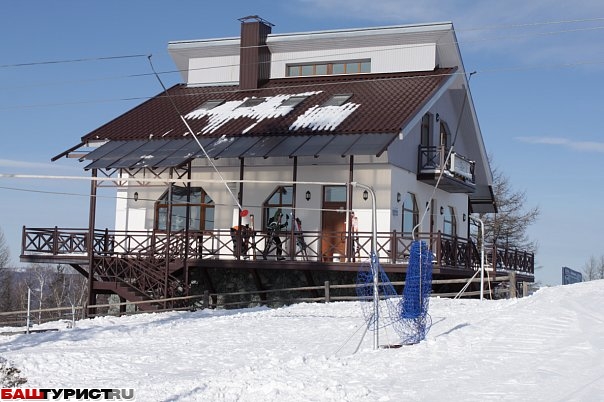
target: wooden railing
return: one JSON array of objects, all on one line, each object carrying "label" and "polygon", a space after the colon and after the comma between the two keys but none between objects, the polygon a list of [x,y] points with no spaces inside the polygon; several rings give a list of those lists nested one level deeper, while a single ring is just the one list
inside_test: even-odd
[{"label": "wooden railing", "polygon": [[[310,302],[327,303],[335,301],[359,301],[364,299],[355,294],[358,284],[331,284],[327,280],[324,285],[224,293],[211,293],[206,291],[202,294],[187,296],[173,297],[155,300],[159,307],[155,312],[166,311],[204,309],[209,308],[227,309],[253,307],[260,305],[279,306],[295,303]],[[143,313],[144,309],[136,309],[132,307],[149,303],[148,301],[130,302],[125,302],[91,305],[47,308],[43,309],[33,309],[29,311],[31,322],[37,324],[54,321],[60,324],[67,320],[71,320],[71,326],[75,325],[76,320],[86,317]],[[485,299],[509,298],[524,297],[529,295],[529,282],[517,282],[515,274],[510,275],[487,279],[483,292]],[[0,326],[26,326],[28,310],[0,312]],[[476,298],[481,294],[480,290],[469,290],[464,286],[459,292],[438,293],[433,292],[430,297],[451,298]],[[469,282],[480,285],[480,278],[469,279],[432,280],[432,285],[457,285],[461,286]],[[391,282],[393,286],[404,287],[405,281],[400,282]],[[122,307],[131,307],[124,313]]]},{"label": "wooden railing", "polygon": [[[254,232],[247,236],[224,229],[217,229],[209,231],[186,232],[128,231],[94,230],[92,246],[95,257],[119,257],[174,260],[211,259],[262,260],[266,252],[268,260],[276,258],[277,247],[264,232]],[[356,239],[347,238],[345,233],[330,233],[310,231],[300,233],[284,232],[280,235],[283,259],[291,261],[340,262],[360,262],[368,260],[371,252],[371,232],[359,232]],[[86,256],[90,233],[86,229],[29,228],[23,227],[22,256],[50,255],[55,256]],[[419,233],[418,239],[425,241],[434,255],[433,264],[438,267],[479,270],[480,266],[480,253],[475,243],[470,240],[436,233]],[[534,253],[488,244],[485,248],[485,263],[488,270],[509,270],[534,275]],[[407,264],[413,238],[395,231],[377,233],[377,253],[380,264]],[[299,237],[304,239],[305,248],[300,246]]]}]

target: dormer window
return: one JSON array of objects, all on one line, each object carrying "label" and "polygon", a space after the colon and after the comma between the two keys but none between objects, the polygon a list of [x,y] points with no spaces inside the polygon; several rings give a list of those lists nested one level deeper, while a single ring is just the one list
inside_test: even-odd
[{"label": "dormer window", "polygon": [[352,96],[352,94],[338,94],[334,95],[329,99],[325,102],[324,102],[322,106],[340,106],[346,103]]},{"label": "dormer window", "polygon": [[291,77],[303,76],[324,75],[371,73],[371,62],[368,58],[362,60],[339,61],[331,62],[310,63],[290,64],[286,65],[286,76]]}]

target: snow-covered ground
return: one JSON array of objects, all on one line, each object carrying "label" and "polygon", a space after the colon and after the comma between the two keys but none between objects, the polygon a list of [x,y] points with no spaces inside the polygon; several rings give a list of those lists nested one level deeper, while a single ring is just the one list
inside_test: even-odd
[{"label": "snow-covered ground", "polygon": [[[362,310],[358,303],[302,304],[276,309],[212,310],[97,318],[78,322],[76,328],[68,329],[65,323],[54,323],[60,331],[0,337],[0,356],[8,360],[27,380],[25,388],[134,388],[137,401],[491,401],[604,401],[604,280],[543,289],[528,298],[495,301],[431,299],[430,309],[433,325],[424,342],[395,349],[373,349],[373,332],[366,333]],[[381,344],[394,344],[397,340],[392,329],[379,332]]]}]

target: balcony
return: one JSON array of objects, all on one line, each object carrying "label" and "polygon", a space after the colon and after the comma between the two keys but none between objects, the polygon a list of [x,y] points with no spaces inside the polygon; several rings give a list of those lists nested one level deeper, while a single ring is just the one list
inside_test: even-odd
[{"label": "balcony", "polygon": [[[449,159],[445,163],[449,150],[449,148],[432,146],[420,146],[418,154],[418,171],[417,176],[418,180],[431,185],[438,183],[439,188],[451,193],[473,193],[475,190],[475,178],[474,174],[475,162],[457,153],[452,152]],[[440,183],[438,181],[440,176]]]}]

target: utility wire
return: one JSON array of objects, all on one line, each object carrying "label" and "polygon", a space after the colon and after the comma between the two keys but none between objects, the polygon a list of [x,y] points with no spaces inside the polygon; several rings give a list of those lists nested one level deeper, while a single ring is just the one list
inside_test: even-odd
[{"label": "utility wire", "polygon": [[[443,42],[436,43],[439,46],[456,45],[468,43],[491,41],[498,41],[509,38],[518,39],[534,36],[541,36],[580,32],[584,31],[603,30],[603,26],[593,27],[564,30],[507,36],[502,36],[495,38],[484,38],[465,41]],[[486,27],[473,28],[460,30],[456,29],[455,32],[459,33],[476,31],[493,30],[534,27],[547,25],[577,23],[603,21],[604,18],[592,18],[590,19],[568,20],[553,21],[532,23],[513,25],[505,25]],[[92,58],[34,62],[28,63],[21,63],[0,65],[0,68],[29,66],[65,63],[73,63],[86,61],[119,59],[143,57],[146,55],[137,55],[113,56]],[[217,69],[221,68],[234,67],[239,64],[223,64],[214,66],[200,67],[187,70],[189,71],[199,71]],[[279,62],[303,60],[307,60],[307,57],[289,57],[281,59],[273,59],[269,61],[257,62],[260,64],[275,62]],[[104,80],[139,77],[154,75],[153,73],[141,73],[114,77],[101,78],[100,80]],[[429,46],[434,46],[433,42],[424,44],[408,45],[393,48],[406,49]],[[363,53],[359,51],[352,51],[350,52],[338,53],[338,56],[352,56]],[[160,75],[178,73],[182,73],[182,70],[170,70],[156,73]],[[393,49],[376,49],[372,52],[389,51]],[[95,81],[97,80],[80,80],[72,82],[78,82]],[[252,48],[260,46],[247,46],[239,48]]]},{"label": "utility wire", "polygon": [[[543,65],[542,64],[527,66],[522,66],[482,69],[476,69],[475,72],[482,74],[495,74],[536,70],[565,68],[569,68],[592,65],[599,65],[604,64],[604,60],[587,60],[578,62]],[[157,96],[144,96],[140,97],[111,98],[95,100],[67,102],[23,105],[0,107],[0,111],[5,110],[15,110],[65,106],[96,104],[117,102],[138,101],[146,101],[152,99]],[[270,87],[271,90],[288,89],[295,89],[318,88],[341,84],[337,82],[333,82],[306,84],[292,84],[290,80],[287,86],[278,86]],[[418,79],[430,77],[463,75],[466,72],[455,72],[445,74],[415,75],[411,77],[398,77],[382,78],[383,81],[390,80],[405,80]],[[214,91],[207,91],[200,93],[177,95],[171,95],[172,98],[220,94],[236,93],[241,92],[239,89],[223,89]],[[347,83],[352,83],[357,81],[351,80]]]},{"label": "utility wire", "polygon": [[43,65],[60,64],[75,63],[95,61],[112,60],[132,58],[146,57],[146,55],[140,54],[135,54],[133,55],[109,56],[104,57],[84,58],[76,59],[54,60],[34,62],[20,63],[8,64],[0,65],[0,68],[22,67]]},{"label": "utility wire", "polygon": [[[604,21],[604,17],[596,17],[592,18],[565,20],[558,20],[518,24],[497,25],[480,27],[463,29],[455,29],[455,32],[459,33],[476,31],[495,30],[509,30],[523,28],[528,28],[551,25],[574,24],[592,22],[599,22]],[[57,60],[47,60],[32,62],[5,64],[0,65],[0,68],[6,68],[34,66],[58,64],[66,64],[86,62],[148,57],[148,54],[132,54],[126,55],[103,56],[86,58],[80,58]],[[529,34],[523,36],[528,36],[549,34],[568,33],[584,31],[604,29],[604,27],[592,27],[588,28],[581,28],[570,30],[555,31],[543,33]],[[260,47],[265,45],[255,45],[253,46],[240,46],[241,49]],[[482,40],[492,40],[486,38]],[[227,65],[217,67],[227,67]]]},{"label": "utility wire", "polygon": [[161,79],[155,70],[151,59],[152,55],[148,55],[148,60],[151,68],[156,77],[164,91],[165,95],[167,96],[171,103],[175,111],[178,115],[190,134],[197,144],[203,153],[206,159],[221,180],[240,211],[244,211],[239,201],[230,188],[228,184],[224,179],[221,173],[213,162],[211,157],[207,153],[205,149],[184,117],[181,113],[173,100],[168,92]]},{"label": "utility wire", "polygon": [[[61,196],[85,198],[91,198],[115,200],[119,199],[130,200],[135,200],[133,197],[114,195],[97,195],[59,191],[50,191],[44,190],[23,188],[4,186],[0,186],[0,190],[2,190],[40,194]],[[296,211],[303,211],[316,213],[325,211],[330,212],[341,212],[341,209],[329,208],[313,208],[296,206]],[[156,198],[150,198],[138,197],[136,201],[141,203],[146,202],[155,203],[159,200]],[[257,208],[259,209],[267,207],[264,205],[242,204],[242,207],[248,208]],[[232,206],[232,204],[212,202],[211,204],[207,203],[203,203],[206,205],[217,206]],[[178,202],[178,205],[191,205],[196,206],[202,203],[188,202]],[[286,211],[293,208],[290,206],[281,206]],[[272,181],[276,184],[281,184],[281,181]]]}]

